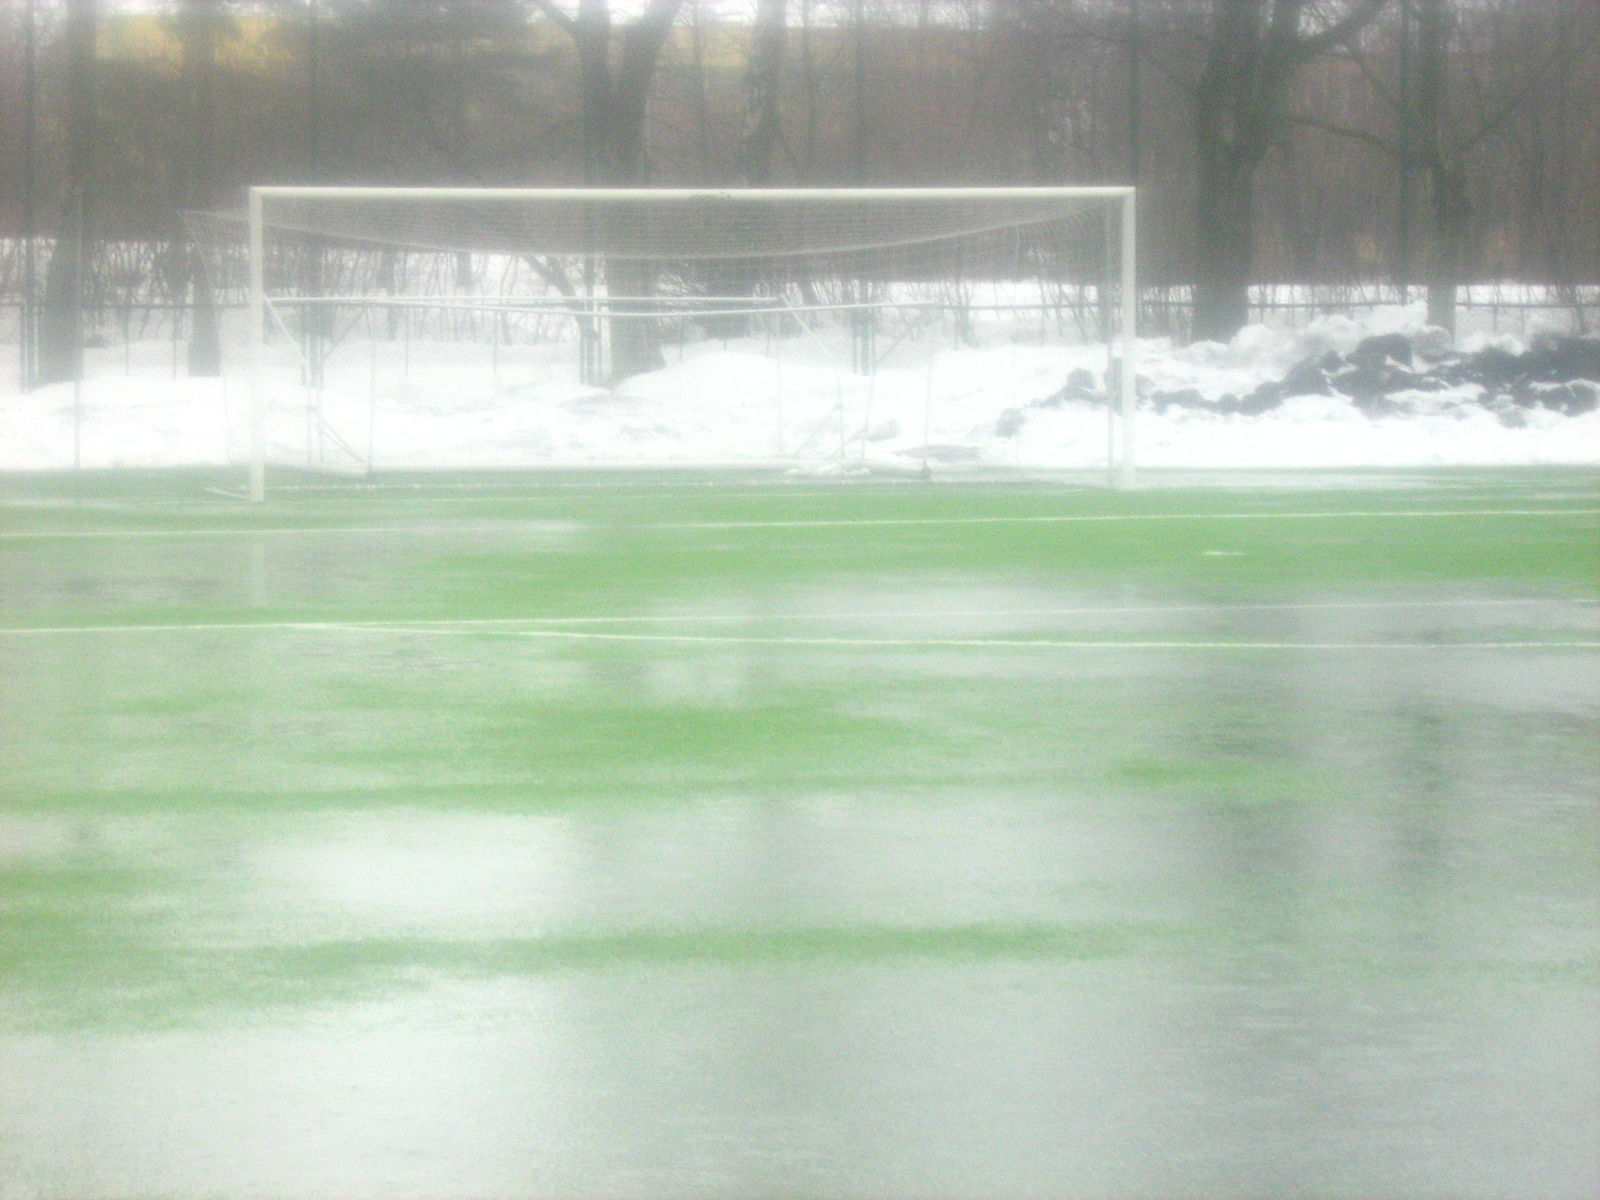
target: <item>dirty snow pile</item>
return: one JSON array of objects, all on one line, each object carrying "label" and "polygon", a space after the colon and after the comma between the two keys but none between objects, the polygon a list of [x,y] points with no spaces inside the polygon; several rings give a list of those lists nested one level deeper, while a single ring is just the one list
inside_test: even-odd
[{"label": "dirty snow pile", "polygon": [[[871,378],[850,372],[848,347],[817,336],[768,341],[685,341],[668,349],[666,367],[606,390],[577,382],[572,347],[424,342],[366,342],[341,347],[329,362],[321,392],[308,392],[283,346],[268,380],[267,436],[271,458],[362,467],[789,461],[827,467],[856,464],[889,468],[962,463],[1075,469],[1106,463],[1110,422],[1106,347],[1021,341],[1000,332],[961,344],[879,346],[880,368]],[[1478,334],[1455,345],[1414,306],[1322,319],[1299,329],[1246,328],[1230,344],[1140,341],[1137,460],[1147,467],[1222,468],[1600,463],[1600,409],[1592,340]],[[0,469],[218,464],[247,458],[251,388],[244,377],[195,381],[181,376],[170,341],[92,351],[87,381],[19,393],[14,362],[0,365]]]}]

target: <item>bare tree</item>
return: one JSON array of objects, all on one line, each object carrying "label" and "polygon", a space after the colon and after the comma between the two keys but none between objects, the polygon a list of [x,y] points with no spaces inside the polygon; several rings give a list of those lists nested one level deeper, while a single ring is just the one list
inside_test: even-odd
[{"label": "bare tree", "polygon": [[[1243,284],[1272,270],[1319,282],[1396,277],[1395,192],[1403,159],[1418,202],[1416,247],[1441,320],[1451,283],[1481,274],[1580,285],[1600,260],[1596,71],[1600,5],[1593,0],[1410,0],[1409,87],[1398,86],[1399,0],[1353,38],[1307,62],[1377,0],[768,0],[699,0],[701,55],[691,74],[680,26],[690,1],[611,0],[318,0],[319,134],[325,161],[351,182],[572,182],[723,181],[847,182],[862,145],[873,176],[899,182],[1121,179],[1129,156],[1132,67],[1140,67],[1141,262],[1151,283],[1196,282],[1213,298],[1225,283],[1233,307],[1205,332],[1223,337],[1244,315]],[[108,288],[192,292],[194,266],[171,251],[177,207],[213,205],[251,179],[307,179],[307,103],[299,62],[309,49],[311,0],[125,0],[114,7],[126,30],[164,22],[170,37],[103,36],[97,58],[73,53],[68,15],[113,5],[41,0],[45,145],[32,194],[45,198],[40,277],[51,264],[55,377],[75,374],[77,282],[92,314]],[[19,228],[21,103],[0,110],[0,216]],[[250,13],[247,55],[207,49],[197,13]],[[536,268],[561,273],[576,312],[588,306],[573,261],[543,257]],[[858,45],[871,115],[863,140],[854,118]],[[79,195],[94,252],[92,270],[77,264]],[[23,79],[19,43],[0,89],[15,99]],[[640,295],[650,284],[612,275],[612,295]],[[693,282],[719,295],[739,286],[701,271]],[[156,280],[131,265],[135,257],[164,269]],[[0,25],[20,36],[13,3]],[[1413,118],[1402,136],[1402,97]]]},{"label": "bare tree", "polygon": [[[1417,92],[1414,125],[1420,136],[1407,139],[1407,152],[1416,152],[1429,180],[1434,238],[1428,271],[1428,309],[1430,322],[1454,331],[1456,293],[1471,213],[1464,161],[1446,152],[1447,57],[1453,21],[1444,0],[1423,0],[1417,26]],[[1411,170],[1413,162],[1402,162],[1402,170]]]},{"label": "bare tree", "polygon": [[[647,176],[646,135],[647,105],[659,59],[683,0],[649,0],[634,22],[619,25],[614,19],[608,0],[577,0],[575,13],[550,0],[532,0],[533,4],[572,37],[578,57],[578,80],[586,182],[598,186],[629,186],[643,182]],[[619,43],[613,57],[613,41]]]},{"label": "bare tree", "polygon": [[[772,181],[774,156],[782,136],[781,88],[788,17],[786,0],[758,0],[743,77],[744,107],[737,159],[738,181],[750,187],[768,186]],[[706,285],[709,294],[720,297],[748,297],[758,284],[758,272],[749,259],[730,257],[714,261],[707,272]],[[705,327],[710,336],[727,338],[743,336],[749,332],[750,319],[737,313],[706,319]]]},{"label": "bare tree", "polygon": [[1095,95],[1099,62],[1106,45],[1090,39],[1102,36],[1089,28],[1084,14],[1072,0],[989,0],[989,19],[996,45],[987,72],[1008,82],[998,95],[999,132],[1020,138],[1030,183],[1059,183],[1067,180],[1091,158],[1091,97]]},{"label": "bare tree", "polygon": [[[1561,73],[1552,70],[1573,51],[1577,11],[1553,5],[1541,14],[1533,6],[1500,4],[1487,6],[1474,15],[1480,34],[1487,39],[1486,52],[1466,52],[1458,45],[1463,21],[1445,0],[1421,0],[1417,24],[1417,87],[1415,123],[1418,134],[1407,142],[1411,160],[1403,166],[1422,170],[1429,186],[1432,243],[1428,261],[1427,296],[1429,322],[1454,331],[1458,291],[1470,250],[1473,209],[1468,183],[1470,159],[1533,95]],[[1557,15],[1545,53],[1536,57],[1509,50],[1506,22],[1527,28],[1542,15]],[[1495,96],[1476,75],[1474,61],[1500,59],[1521,65],[1522,79],[1513,79]],[[1470,117],[1450,94],[1464,82],[1472,97]]]},{"label": "bare tree", "polygon": [[1195,133],[1198,158],[1196,209],[1197,252],[1193,335],[1199,339],[1227,340],[1247,322],[1254,233],[1253,187],[1256,171],[1287,125],[1291,90],[1296,74],[1318,55],[1349,40],[1376,16],[1386,0],[1351,0],[1333,15],[1317,18],[1323,7],[1306,0],[1212,0],[1205,60],[1195,93]]},{"label": "bare tree", "polygon": [[[540,117],[539,104],[519,85],[540,65],[526,37],[529,13],[511,0],[345,0],[326,33],[324,50],[347,93],[340,121],[344,135],[370,143],[354,165],[369,175],[397,175],[411,183],[424,179],[462,183],[522,182],[528,170],[527,149],[534,142],[525,131]],[[340,158],[349,163],[355,146],[340,144]]]},{"label": "bare tree", "polygon": [[[607,0],[578,0],[576,11],[571,13],[552,0],[533,0],[533,4],[573,38],[578,60],[578,85],[586,182],[592,185],[631,186],[643,183],[648,176],[646,109],[659,59],[683,0],[651,0],[631,24],[616,25]],[[640,315],[612,321],[611,376],[618,379],[660,368],[664,362],[655,323]],[[644,302],[655,292],[654,272],[646,263],[630,260],[612,263],[608,284],[614,294]]]},{"label": "bare tree", "polygon": [[[1458,291],[1471,256],[1474,207],[1470,182],[1472,157],[1553,79],[1559,85],[1566,74],[1559,69],[1576,46],[1577,9],[1557,4],[1535,8],[1515,0],[1481,3],[1465,11],[1453,0],[1417,0],[1412,79],[1392,88],[1384,85],[1377,65],[1355,49],[1351,56],[1396,114],[1396,128],[1392,135],[1310,116],[1296,116],[1297,123],[1327,131],[1359,143],[1390,159],[1406,178],[1419,174],[1427,183],[1428,205],[1426,288],[1429,322],[1454,332]],[[1530,52],[1526,42],[1547,17],[1542,52]],[[1491,63],[1501,78],[1496,84],[1479,77],[1477,63]],[[1466,48],[1469,33],[1478,44]],[[1410,35],[1402,23],[1401,38]]]},{"label": "bare tree", "polygon": [[[216,50],[218,41],[232,25],[225,3],[214,0],[185,0],[178,23],[183,46],[182,79],[186,105],[187,144],[180,153],[176,195],[178,208],[205,209],[214,204],[214,118],[217,90]],[[177,228],[181,282],[186,279],[192,294],[192,327],[188,353],[189,373],[194,376],[216,376],[221,374],[221,347],[214,282],[199,248]]]},{"label": "bare tree", "polygon": [[45,293],[40,320],[38,383],[47,384],[81,378],[83,362],[83,288],[90,243],[96,137],[96,90],[95,47],[97,14],[95,0],[68,0],[65,33],[67,64],[67,142],[66,191],[45,281]]},{"label": "bare tree", "polygon": [[785,53],[785,39],[788,21],[787,0],[758,0],[744,80],[745,106],[743,132],[740,145],[739,166],[742,182],[753,187],[771,183],[773,157],[781,137],[781,82]]}]

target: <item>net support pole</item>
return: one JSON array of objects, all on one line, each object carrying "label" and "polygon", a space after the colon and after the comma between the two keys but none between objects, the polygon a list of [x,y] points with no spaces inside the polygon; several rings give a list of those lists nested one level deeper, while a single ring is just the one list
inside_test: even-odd
[{"label": "net support pole", "polygon": [[1118,486],[1127,489],[1135,487],[1135,412],[1137,401],[1136,355],[1136,330],[1138,310],[1136,238],[1136,191],[1130,188],[1121,200],[1121,298],[1120,337],[1121,347],[1120,396],[1121,436],[1118,469]]},{"label": "net support pole", "polygon": [[250,379],[248,432],[249,442],[249,500],[257,504],[265,500],[265,465],[266,453],[265,420],[265,323],[266,319],[263,202],[259,189],[252,188],[249,193],[248,210],[249,238],[249,263],[248,334]]}]

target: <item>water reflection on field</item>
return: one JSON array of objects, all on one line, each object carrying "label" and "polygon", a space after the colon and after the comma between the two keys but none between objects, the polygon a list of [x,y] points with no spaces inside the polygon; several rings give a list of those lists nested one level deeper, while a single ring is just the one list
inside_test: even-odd
[{"label": "water reflection on field", "polygon": [[[504,637],[298,631],[273,636],[197,635],[182,652],[151,638],[8,645],[4,746],[13,801],[0,821],[0,884],[8,942],[0,957],[0,1197],[89,1196],[1589,1196],[1600,1193],[1600,823],[1589,788],[1599,741],[1593,656],[1559,650],[1225,651],[856,647],[780,643],[578,643]],[[1591,632],[1595,613],[1400,609],[1104,615],[1093,631],[1310,642],[1505,638],[1563,621]],[[941,637],[1077,635],[1074,620],[1028,596],[966,598],[981,615],[936,622]],[[916,636],[917,625],[835,597],[826,634]],[[733,623],[751,635],[802,636],[775,607]]]}]

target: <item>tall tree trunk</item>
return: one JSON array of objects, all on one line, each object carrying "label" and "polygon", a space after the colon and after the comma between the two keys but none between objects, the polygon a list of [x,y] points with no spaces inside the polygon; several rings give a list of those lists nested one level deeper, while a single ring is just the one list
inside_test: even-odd
[{"label": "tall tree trunk", "polygon": [[1253,253],[1253,163],[1242,161],[1224,146],[1201,145],[1197,214],[1198,257],[1196,261],[1193,336],[1196,340],[1227,341],[1248,322],[1248,293]]},{"label": "tall tree trunk", "polygon": [[1195,127],[1197,158],[1196,255],[1193,334],[1197,339],[1228,340],[1247,322],[1253,247],[1253,185],[1255,174],[1287,122],[1291,87],[1298,71],[1320,53],[1351,38],[1377,15],[1385,0],[1354,0],[1316,31],[1306,31],[1307,0],[1212,0],[1205,63],[1195,94]]},{"label": "tall tree trunk", "polygon": [[[580,0],[575,18],[547,0],[534,1],[573,37],[578,59],[579,92],[586,183],[620,188],[644,183],[648,174],[646,123],[648,102],[659,58],[683,0],[650,0],[641,15],[623,29],[614,62],[612,57],[613,23],[608,0]],[[620,379],[664,366],[656,322],[640,315],[611,322],[611,378]],[[655,268],[643,259],[612,262],[606,283],[611,294],[648,303],[655,290]]]},{"label": "tall tree trunk", "polygon": [[1458,291],[1467,252],[1471,215],[1464,166],[1451,167],[1440,161],[1429,172],[1432,195],[1432,243],[1427,288],[1428,323],[1454,333],[1456,329]]},{"label": "tall tree trunk", "polygon": [[[184,207],[206,209],[213,204],[212,183],[214,166],[212,114],[215,108],[216,86],[215,50],[222,21],[226,19],[218,0],[186,0],[182,15],[184,48],[183,72],[189,104],[189,124],[191,137],[182,190]],[[192,327],[188,353],[188,367],[191,377],[213,377],[221,375],[221,346],[214,283],[199,246],[190,237],[186,242],[192,298]]]},{"label": "tall tree trunk", "polygon": [[[787,0],[759,0],[751,36],[751,45],[744,78],[745,104],[738,159],[741,182],[750,187],[763,187],[772,183],[773,159],[781,134],[780,105],[787,19]],[[752,296],[759,281],[754,263],[744,258],[715,259],[706,279],[711,296],[739,298]],[[749,334],[750,319],[741,313],[707,319],[706,331],[711,337],[734,338]]]},{"label": "tall tree trunk", "polygon": [[1422,0],[1417,21],[1417,86],[1415,122],[1421,136],[1418,155],[1430,187],[1430,238],[1426,289],[1429,322],[1455,333],[1456,296],[1464,255],[1470,209],[1467,195],[1464,164],[1451,165],[1446,145],[1447,76],[1451,21],[1446,0]]},{"label": "tall tree trunk", "polygon": [[91,242],[95,129],[95,66],[96,0],[68,0],[66,23],[68,107],[67,190],[46,275],[39,331],[38,383],[45,384],[63,382],[82,377],[84,341],[83,314],[84,279]]},{"label": "tall tree trunk", "polygon": [[1213,0],[1206,60],[1197,88],[1194,121],[1197,156],[1196,230],[1193,335],[1197,340],[1229,340],[1247,321],[1253,230],[1251,201],[1254,173],[1268,151],[1286,95],[1287,78],[1283,64],[1273,64],[1268,58],[1269,0]]},{"label": "tall tree trunk", "polygon": [[744,129],[740,147],[739,164],[742,181],[749,186],[767,186],[772,180],[772,160],[781,135],[780,111],[780,89],[785,52],[787,19],[787,0],[759,0],[752,32],[751,49],[744,80],[745,100]]}]

